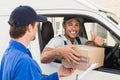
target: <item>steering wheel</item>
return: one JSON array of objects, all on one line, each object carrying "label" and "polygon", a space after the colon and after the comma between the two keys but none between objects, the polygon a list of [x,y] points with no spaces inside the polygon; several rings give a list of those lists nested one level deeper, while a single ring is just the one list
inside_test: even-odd
[{"label": "steering wheel", "polygon": [[111,49],[107,55],[106,54],[105,61],[105,66],[107,67],[114,68],[118,66],[118,64],[116,54],[120,53],[118,52],[119,48],[119,44],[117,42],[114,47],[113,46],[112,51]]},{"label": "steering wheel", "polygon": [[117,50],[119,46],[119,44],[117,42],[111,51],[110,49],[110,51],[106,56],[105,60],[107,61],[113,54],[114,56],[114,54]]}]

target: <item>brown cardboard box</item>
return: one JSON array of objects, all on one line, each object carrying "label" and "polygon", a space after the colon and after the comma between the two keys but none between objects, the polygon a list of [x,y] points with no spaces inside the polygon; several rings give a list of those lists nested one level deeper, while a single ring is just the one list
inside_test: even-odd
[{"label": "brown cardboard box", "polygon": [[74,63],[73,62],[71,66],[67,61],[68,60],[63,59],[62,62],[62,63],[65,67],[72,68],[70,67],[78,69],[85,70],[91,65],[94,63],[97,63],[97,66],[93,69],[103,66],[104,62],[104,48],[92,46],[83,45],[79,45],[79,47],[75,49],[76,51],[80,53],[81,57],[80,58],[80,64],[78,65]]}]

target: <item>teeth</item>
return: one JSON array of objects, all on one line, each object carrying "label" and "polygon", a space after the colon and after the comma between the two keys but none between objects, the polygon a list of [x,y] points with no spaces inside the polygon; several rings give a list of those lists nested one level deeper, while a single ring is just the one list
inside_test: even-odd
[{"label": "teeth", "polygon": [[72,32],[70,33],[75,34],[77,32]]}]

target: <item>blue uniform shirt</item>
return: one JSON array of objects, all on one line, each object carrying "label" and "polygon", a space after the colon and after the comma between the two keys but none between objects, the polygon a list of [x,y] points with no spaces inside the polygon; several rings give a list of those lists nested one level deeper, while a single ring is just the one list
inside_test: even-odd
[{"label": "blue uniform shirt", "polygon": [[10,40],[10,44],[8,48],[6,50],[3,56],[1,63],[1,77],[0,75],[1,79],[0,80],[59,80],[58,77],[58,76],[57,72],[54,73],[48,76],[42,76],[42,72],[39,66],[36,62],[37,61],[33,60],[32,56],[29,50],[29,48],[28,50],[25,46],[18,42],[13,40]]}]

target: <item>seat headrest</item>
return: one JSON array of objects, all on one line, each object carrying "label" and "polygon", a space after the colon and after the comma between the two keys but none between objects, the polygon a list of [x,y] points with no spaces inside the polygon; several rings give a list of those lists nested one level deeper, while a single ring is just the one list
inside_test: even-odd
[{"label": "seat headrest", "polygon": [[54,32],[52,24],[50,21],[48,21],[43,23],[42,24],[41,35],[43,42],[43,47],[45,47],[45,46],[54,35]]}]

